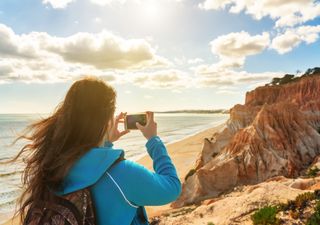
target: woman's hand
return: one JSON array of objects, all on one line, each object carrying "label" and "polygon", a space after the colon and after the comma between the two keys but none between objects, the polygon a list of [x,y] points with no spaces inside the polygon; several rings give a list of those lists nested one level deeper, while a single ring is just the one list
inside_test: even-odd
[{"label": "woman's hand", "polygon": [[105,140],[111,142],[111,143],[116,141],[121,137],[130,132],[130,130],[127,130],[119,131],[118,126],[119,123],[123,123],[124,122],[124,118],[126,115],[126,113],[121,112],[114,120],[110,120],[109,122],[107,131]]},{"label": "woman's hand", "polygon": [[154,113],[149,111],[147,113],[146,111],[147,121],[147,122],[145,126],[143,126],[137,122],[136,123],[137,128],[141,131],[144,136],[148,140],[152,137],[157,135],[157,124],[154,120]]}]

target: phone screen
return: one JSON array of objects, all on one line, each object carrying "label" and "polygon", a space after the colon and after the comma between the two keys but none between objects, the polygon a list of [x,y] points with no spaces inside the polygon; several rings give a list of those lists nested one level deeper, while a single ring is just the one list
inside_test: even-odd
[{"label": "phone screen", "polygon": [[139,129],[136,126],[136,122],[137,122],[144,126],[146,125],[146,114],[130,114],[132,115],[127,115],[125,118],[125,128],[128,129]]}]

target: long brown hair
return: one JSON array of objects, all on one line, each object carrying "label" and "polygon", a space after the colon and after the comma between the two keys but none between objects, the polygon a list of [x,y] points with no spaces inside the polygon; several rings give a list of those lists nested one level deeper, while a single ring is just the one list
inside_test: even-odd
[{"label": "long brown hair", "polygon": [[61,185],[63,180],[73,163],[89,150],[94,147],[98,147],[107,131],[108,122],[112,121],[115,109],[115,105],[116,93],[114,89],[103,81],[93,77],[88,77],[74,82],[68,91],[64,100],[56,108],[53,114],[46,118],[29,125],[22,134],[15,139],[14,143],[20,139],[26,139],[29,143],[25,145],[13,159],[7,162],[14,162],[21,158],[26,165],[21,177],[23,190],[18,202],[19,208],[14,215],[19,214],[22,222],[26,215],[27,208],[37,205],[43,200],[50,201],[53,195],[47,189],[57,190]]}]

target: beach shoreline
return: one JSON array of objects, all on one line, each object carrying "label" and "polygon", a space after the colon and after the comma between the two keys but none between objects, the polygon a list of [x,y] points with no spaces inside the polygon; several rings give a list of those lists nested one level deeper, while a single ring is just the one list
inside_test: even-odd
[{"label": "beach shoreline", "polygon": [[[176,140],[171,141],[164,143],[166,146],[170,146],[174,144],[179,142],[183,142],[186,139],[191,138],[197,135],[207,131],[208,130],[214,129],[219,126],[223,124],[228,120],[224,119],[222,120],[221,120],[211,123],[210,126],[207,126],[200,129],[190,134],[188,134],[183,137]],[[141,163],[140,162],[140,159],[141,161],[144,157],[148,157],[148,154],[146,150],[145,154],[141,155],[137,157],[130,158],[129,160],[130,160]],[[160,137],[161,139],[161,136]]]},{"label": "beach shoreline", "polygon": [[[219,132],[225,126],[225,122],[218,125],[213,125],[213,127],[198,131],[193,134],[179,140],[166,144],[169,156],[170,156],[176,168],[179,177],[182,183],[186,175],[190,169],[194,166],[197,159],[202,149],[203,141],[204,138],[210,138],[215,132]],[[170,209],[170,204],[160,206],[146,206],[147,213],[149,218],[156,216],[160,214],[165,211]],[[153,171],[152,160],[148,154],[137,160],[137,163],[141,164],[147,168]],[[12,218],[14,219],[2,224],[3,225],[20,225],[18,218]]]}]

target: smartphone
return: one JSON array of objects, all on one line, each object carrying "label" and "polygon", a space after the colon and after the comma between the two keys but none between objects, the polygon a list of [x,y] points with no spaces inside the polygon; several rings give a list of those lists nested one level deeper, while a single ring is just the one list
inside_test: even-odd
[{"label": "smartphone", "polygon": [[141,125],[145,126],[147,121],[146,120],[146,114],[144,113],[140,113],[142,114],[132,114],[126,115],[125,120],[124,118],[125,129],[133,130],[138,129],[136,125],[136,122],[140,123]]}]

